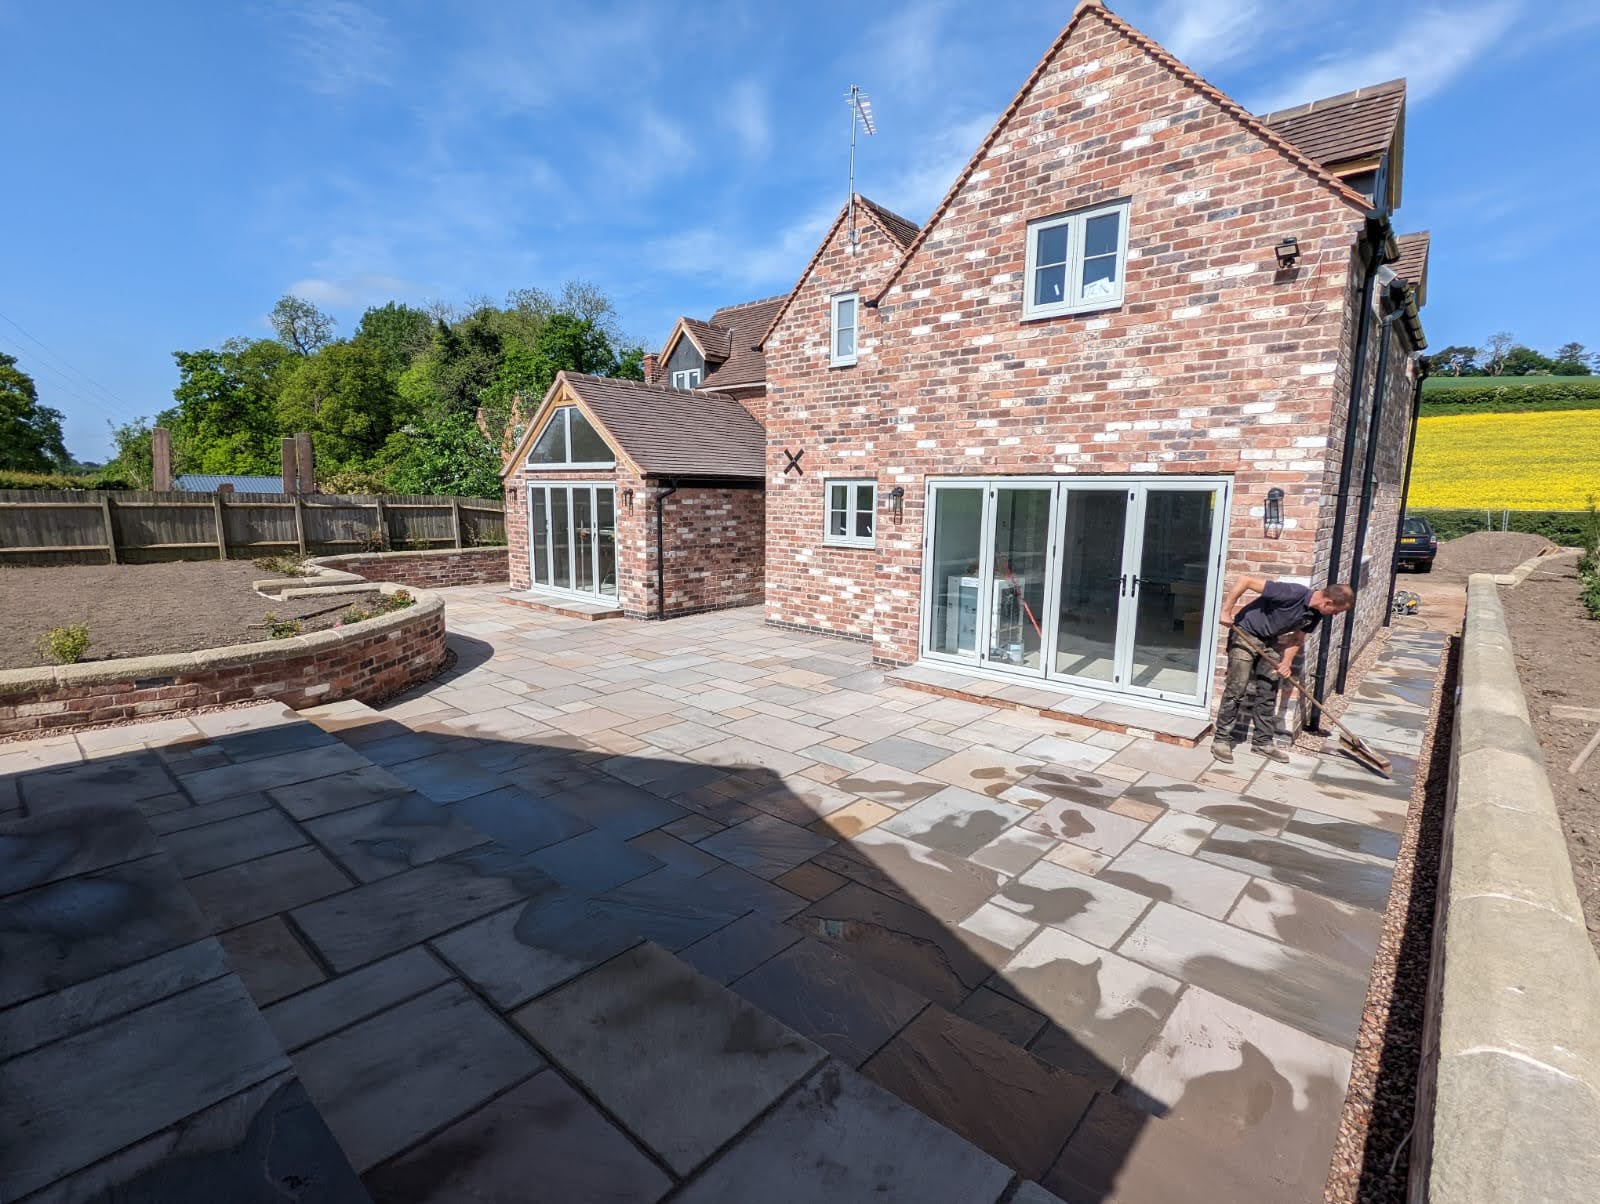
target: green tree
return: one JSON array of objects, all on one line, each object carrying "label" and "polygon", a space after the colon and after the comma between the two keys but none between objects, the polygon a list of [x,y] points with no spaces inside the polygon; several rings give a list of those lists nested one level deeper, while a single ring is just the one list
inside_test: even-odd
[{"label": "green tree", "polygon": [[1478,348],[1467,345],[1450,345],[1429,357],[1430,371],[1436,374],[1446,374],[1454,376],[1469,375],[1479,370],[1476,361]]},{"label": "green tree", "polygon": [[1514,336],[1509,331],[1498,331],[1489,336],[1484,347],[1479,351],[1479,358],[1487,375],[1497,376],[1502,374],[1504,357],[1514,344]]},{"label": "green tree", "polygon": [[275,404],[288,367],[297,362],[296,354],[278,341],[234,339],[217,349],[174,353],[181,379],[173,393],[178,405],[158,416],[158,422],[172,429],[176,472],[274,474],[281,468],[280,427]]},{"label": "green tree", "polygon": [[387,372],[397,379],[415,359],[429,349],[433,340],[434,320],[423,310],[392,301],[382,306],[367,309],[360,320],[355,337],[355,342],[371,344],[381,355]]},{"label": "green tree", "polygon": [[388,488],[398,493],[484,497],[499,497],[501,463],[497,449],[485,439],[470,416],[458,413],[445,413],[416,419],[390,436],[380,460]]},{"label": "green tree", "polygon": [[56,409],[40,404],[35,384],[31,376],[18,367],[16,357],[0,352],[0,468],[34,472],[45,472],[60,469],[68,460],[62,432],[62,414]]},{"label": "green tree", "polygon": [[1591,375],[1590,360],[1594,359],[1583,344],[1574,341],[1563,344],[1557,351],[1552,373],[1567,376]]},{"label": "green tree", "polygon": [[311,302],[286,293],[275,305],[269,319],[279,341],[299,355],[309,356],[332,341],[335,319],[317,309]]},{"label": "green tree", "polygon": [[298,364],[283,382],[276,403],[276,426],[282,433],[310,431],[319,464],[330,470],[359,469],[381,449],[397,423],[400,399],[379,345],[361,340],[331,343]]},{"label": "green tree", "polygon": [[1501,359],[1499,374],[1507,376],[1519,376],[1550,373],[1555,365],[1554,361],[1534,350],[1522,345],[1518,345],[1509,349]]},{"label": "green tree", "polygon": [[122,424],[108,422],[115,453],[104,467],[104,476],[125,479],[134,489],[149,489],[153,482],[151,422],[148,418],[141,417]]}]

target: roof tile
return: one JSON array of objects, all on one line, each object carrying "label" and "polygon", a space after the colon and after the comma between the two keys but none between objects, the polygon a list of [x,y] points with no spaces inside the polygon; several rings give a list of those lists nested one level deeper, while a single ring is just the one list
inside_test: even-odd
[{"label": "roof tile", "polygon": [[766,434],[762,425],[734,399],[710,393],[678,390],[641,382],[562,372],[556,380],[564,380],[626,454],[645,474],[665,476],[765,477]]},{"label": "roof tile", "polygon": [[1396,79],[1260,116],[1260,120],[1313,159],[1325,166],[1378,156],[1392,145],[1404,106],[1407,81]]}]

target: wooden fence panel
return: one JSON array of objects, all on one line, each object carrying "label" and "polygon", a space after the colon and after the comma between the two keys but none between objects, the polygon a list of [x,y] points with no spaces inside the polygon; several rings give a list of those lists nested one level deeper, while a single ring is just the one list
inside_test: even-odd
[{"label": "wooden fence panel", "polygon": [[[113,558],[135,561],[214,558],[218,555],[217,496],[207,493],[157,492],[0,491],[0,564],[106,563]],[[456,515],[460,515],[460,539],[463,546],[505,543],[504,505],[500,500],[407,495],[386,496],[310,495],[302,497],[299,516],[309,554],[342,552],[386,546],[395,549],[451,548],[457,540]],[[281,494],[226,493],[220,496],[224,545],[230,557],[246,558],[298,548],[296,500]]]}]

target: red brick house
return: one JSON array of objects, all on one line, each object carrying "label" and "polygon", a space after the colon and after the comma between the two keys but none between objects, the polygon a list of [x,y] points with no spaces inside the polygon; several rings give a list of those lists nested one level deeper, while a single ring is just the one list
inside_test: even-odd
[{"label": "red brick house", "polygon": [[868,640],[881,663],[921,662],[984,678],[1201,714],[1218,683],[1218,604],[1225,579],[1242,572],[1357,583],[1358,607],[1309,655],[1327,686],[1384,620],[1416,383],[1427,238],[1394,239],[1388,213],[1400,196],[1404,117],[1403,80],[1264,117],[1253,116],[1099,3],[1085,0],[921,228],[862,200],[835,223],[766,331],[766,610],[770,622]]}]

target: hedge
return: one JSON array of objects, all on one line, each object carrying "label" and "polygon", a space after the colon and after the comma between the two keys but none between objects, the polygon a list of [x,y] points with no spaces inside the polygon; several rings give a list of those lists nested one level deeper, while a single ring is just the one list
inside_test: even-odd
[{"label": "hedge", "polygon": [[123,478],[98,474],[37,473],[8,470],[0,470],[0,489],[31,490],[92,490],[113,491],[133,489],[132,484]]},{"label": "hedge", "polygon": [[1589,517],[1585,511],[1495,511],[1407,508],[1407,517],[1422,517],[1428,520],[1438,539],[1442,541],[1485,530],[1504,530],[1541,535],[1555,543],[1564,546],[1581,546]]},{"label": "hedge", "polygon": [[1582,409],[1600,409],[1600,377],[1573,377],[1538,383],[1499,381],[1456,387],[1424,393],[1421,408],[1422,416],[1437,416],[1468,413],[1536,411]]}]

